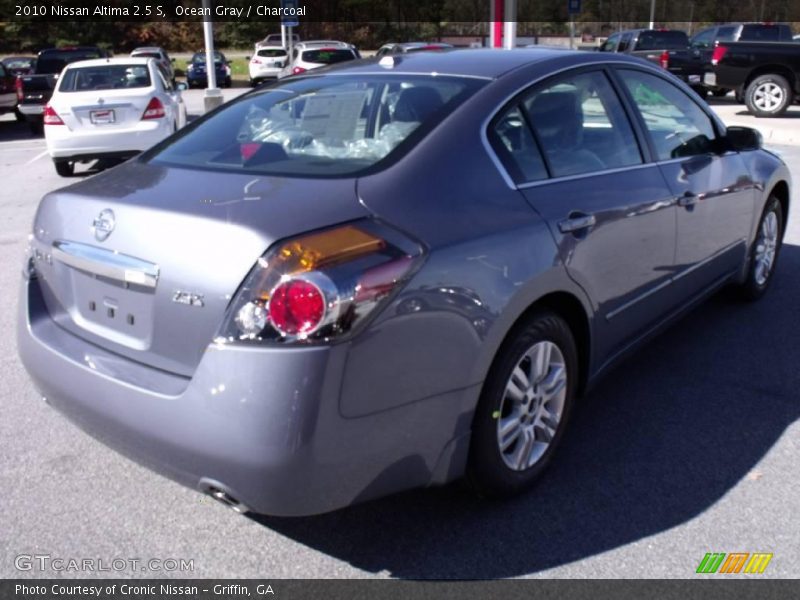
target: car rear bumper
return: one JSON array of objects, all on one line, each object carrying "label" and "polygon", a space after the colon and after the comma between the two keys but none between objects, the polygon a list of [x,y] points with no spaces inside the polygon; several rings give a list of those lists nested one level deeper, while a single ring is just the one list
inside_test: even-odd
[{"label": "car rear bumper", "polygon": [[44,110],[44,104],[27,104],[19,103],[18,106],[19,111],[23,114],[27,116],[37,116],[42,117]]},{"label": "car rear bumper", "polygon": [[48,153],[53,158],[71,158],[80,156],[84,158],[98,157],[119,152],[126,152],[132,155],[145,150],[161,141],[173,131],[173,124],[165,119],[148,122],[144,121],[126,129],[117,129],[104,131],[100,128],[86,133],[80,131],[70,130],[66,125],[45,125],[45,136]]},{"label": "car rear bumper", "polygon": [[23,364],[48,403],[109,446],[180,483],[204,492],[217,488],[255,512],[286,516],[317,514],[396,491],[450,480],[462,474],[468,436],[455,434],[466,418],[457,408],[464,405],[465,393],[473,400],[478,388],[462,390],[361,418],[342,418],[338,402],[346,345],[297,349],[210,345],[191,379],[167,373],[126,359],[88,343],[59,327],[49,316],[35,278],[23,284],[19,305],[18,347]]}]

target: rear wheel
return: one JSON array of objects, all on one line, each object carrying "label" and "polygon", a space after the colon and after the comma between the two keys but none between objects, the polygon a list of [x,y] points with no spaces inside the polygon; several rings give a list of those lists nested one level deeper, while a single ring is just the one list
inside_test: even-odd
[{"label": "rear wheel", "polygon": [[29,126],[30,130],[33,135],[43,135],[44,131],[43,126],[43,121],[34,120],[29,122]]},{"label": "rear wheel", "polygon": [[24,115],[20,112],[18,108],[15,107],[14,112],[15,117],[17,122],[23,122],[26,120]]},{"label": "rear wheel", "polygon": [[745,102],[749,111],[757,117],[777,117],[784,113],[793,101],[793,93],[791,87],[785,78],[776,74],[766,74],[755,78],[748,86],[745,92]]},{"label": "rear wheel", "polygon": [[562,437],[573,402],[578,374],[576,344],[567,323],[553,312],[543,311],[531,316],[503,346],[489,374],[475,414],[466,478],[480,494],[490,496],[508,495],[529,488],[545,469]]},{"label": "rear wheel", "polygon": [[729,90],[725,89],[713,89],[711,93],[715,97],[722,97],[726,96]]},{"label": "rear wheel", "polygon": [[232,81],[230,77],[226,77],[225,79],[224,86],[226,88],[230,88],[232,85]]},{"label": "rear wheel", "polygon": [[784,223],[783,209],[777,197],[771,195],[767,202],[758,227],[755,240],[751,248],[746,279],[740,288],[743,297],[748,300],[756,300],[762,297],[771,282],[780,250]]},{"label": "rear wheel", "polygon": [[64,177],[68,177],[73,175],[74,171],[74,163],[67,161],[55,161],[54,163],[55,169],[58,175]]}]

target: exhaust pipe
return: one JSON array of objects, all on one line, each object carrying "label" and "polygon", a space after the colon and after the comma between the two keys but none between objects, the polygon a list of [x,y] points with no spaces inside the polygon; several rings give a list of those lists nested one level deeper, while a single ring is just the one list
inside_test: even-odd
[{"label": "exhaust pipe", "polygon": [[240,514],[244,514],[250,511],[249,507],[240,501],[223,485],[216,481],[202,478],[199,485],[200,490],[222,504]]}]

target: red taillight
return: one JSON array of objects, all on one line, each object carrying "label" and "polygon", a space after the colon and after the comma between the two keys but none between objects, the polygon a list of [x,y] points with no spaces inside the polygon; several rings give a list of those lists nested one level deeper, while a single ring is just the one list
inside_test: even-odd
[{"label": "red taillight", "polygon": [[44,125],[64,125],[64,123],[60,117],[52,107],[48,104],[45,108],[43,115],[43,121]]},{"label": "red taillight", "polygon": [[293,68],[291,73],[295,75],[300,74],[306,71],[306,69],[301,67],[296,67],[298,66],[294,67]]},{"label": "red taillight", "polygon": [[713,50],[711,62],[714,66],[718,65],[725,55],[729,49],[725,46],[718,46]]},{"label": "red taillight", "polygon": [[148,104],[142,116],[142,120],[157,119],[165,117],[166,113],[165,109],[161,101],[157,97],[153,97]]},{"label": "red taillight", "polygon": [[659,61],[662,68],[667,69],[669,66],[669,55],[668,51],[664,51],[661,55]]},{"label": "red taillight", "polygon": [[269,320],[275,328],[284,335],[300,335],[314,332],[322,322],[325,312],[325,299],[320,289],[310,282],[300,279],[294,279],[279,284],[272,292],[268,307]]},{"label": "red taillight", "polygon": [[17,98],[20,102],[24,99],[23,90],[23,85],[22,80],[20,76],[18,76],[15,81],[15,89]]}]

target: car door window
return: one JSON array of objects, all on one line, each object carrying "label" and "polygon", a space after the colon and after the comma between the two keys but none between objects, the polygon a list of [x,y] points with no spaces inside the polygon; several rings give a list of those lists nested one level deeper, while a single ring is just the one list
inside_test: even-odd
[{"label": "car door window", "polygon": [[536,142],[523,114],[518,105],[514,105],[495,120],[491,128],[489,138],[493,148],[514,180],[518,183],[523,183],[535,181],[547,178],[547,170]]},{"label": "car door window", "polygon": [[632,38],[632,33],[627,33],[629,34],[624,34],[620,40],[619,45],[617,49],[618,52],[626,52],[630,45]]},{"label": "car door window", "polygon": [[727,27],[720,27],[717,32],[716,41],[734,41],[737,27],[733,26],[729,26]]},{"label": "car door window", "polygon": [[604,73],[601,70],[557,77],[526,97],[523,102],[524,109],[543,151],[552,176],[559,177],[628,166],[642,163],[642,157],[634,135],[620,102]]},{"label": "car door window", "polygon": [[714,29],[709,29],[699,33],[692,39],[691,46],[696,49],[704,49],[709,48],[713,45],[714,39]]},{"label": "car door window", "polygon": [[601,48],[601,51],[608,52],[613,52],[616,50],[616,46],[620,38],[620,34],[615,34],[608,38]]},{"label": "car door window", "polygon": [[666,160],[714,152],[716,134],[712,120],[686,93],[673,84],[657,76],[639,71],[621,69],[619,73],[636,106],[651,137],[658,160]]}]

